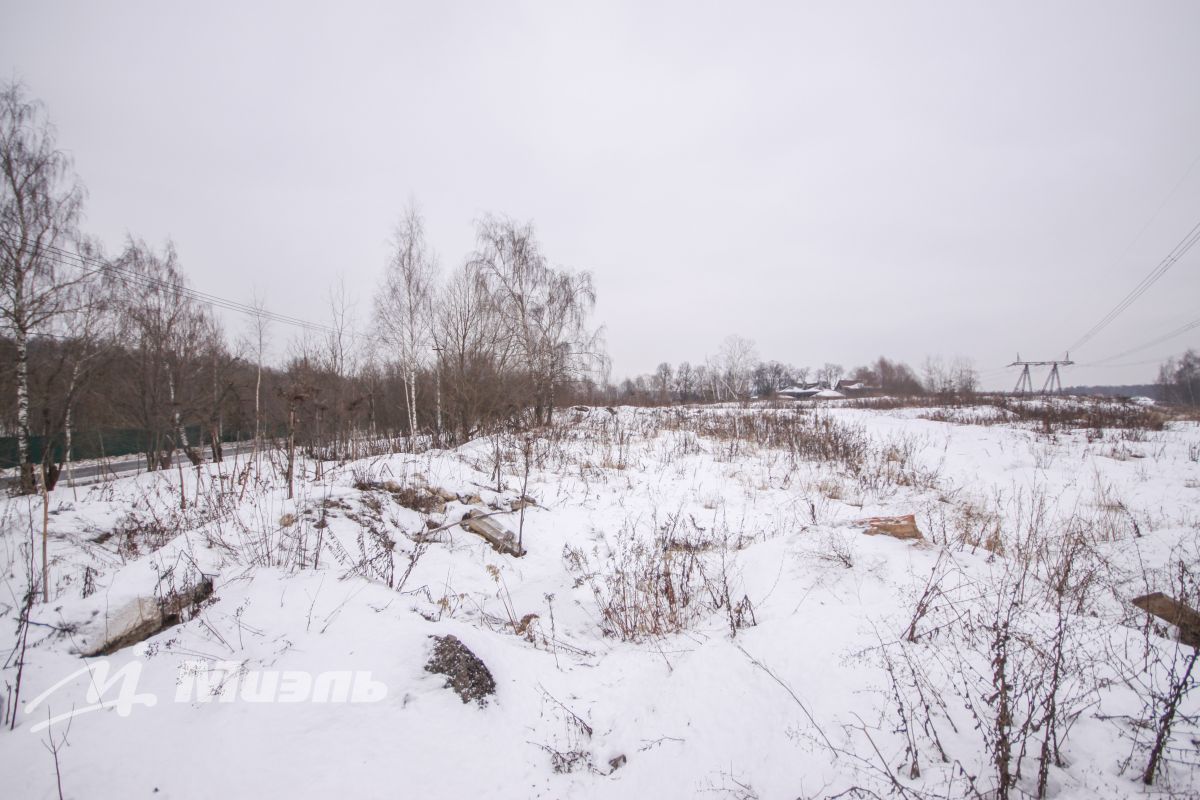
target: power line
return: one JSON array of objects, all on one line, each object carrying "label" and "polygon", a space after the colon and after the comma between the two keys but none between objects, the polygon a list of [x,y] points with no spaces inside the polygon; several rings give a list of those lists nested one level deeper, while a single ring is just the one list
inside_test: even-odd
[{"label": "power line", "polygon": [[150,288],[161,288],[179,292],[202,303],[258,317],[259,316],[278,322],[311,329],[319,332],[334,333],[334,329],[320,323],[316,323],[263,309],[258,309],[251,305],[198,290],[181,283],[175,283],[145,275],[108,263],[91,258],[84,257],[59,248],[51,247],[64,258],[79,262],[73,265],[79,267],[94,266],[92,273],[99,272],[111,273],[128,283],[132,282]]},{"label": "power line", "polygon": [[1194,246],[1200,241],[1200,221],[1194,226],[1161,262],[1098,322],[1086,333],[1068,347],[1066,351],[1077,350],[1085,344],[1106,327],[1139,298]]},{"label": "power line", "polygon": [[1097,362],[1088,364],[1082,364],[1078,366],[1085,367],[1102,369],[1109,368],[1121,368],[1161,364],[1166,361],[1172,358],[1177,358],[1183,354],[1182,351],[1171,355],[1160,358],[1149,359],[1135,362],[1127,362],[1114,364]]},{"label": "power line", "polygon": [[1144,350],[1200,327],[1200,318],[1197,318],[1181,326],[1142,344],[1119,353],[1081,366],[1103,366],[1108,362],[1116,360]]},{"label": "power line", "polygon": [[[247,304],[195,289],[180,283],[175,283],[137,273],[119,266],[53,246],[47,246],[48,258],[61,265],[84,270],[85,274],[107,273],[130,285],[151,289],[168,289],[215,308],[219,308],[298,327],[318,333],[337,334],[336,330],[329,326],[255,307]],[[362,334],[350,333],[355,336],[366,338]]]},{"label": "power line", "polygon": [[[1174,197],[1200,162],[1200,154],[1198,154],[1174,185],[1163,200],[1143,225],[1118,258],[1114,260],[1112,266],[1117,266],[1141,239],[1149,228]],[[1123,308],[1120,303],[1090,331],[1066,349],[1065,351],[1076,350],[1084,344],[1105,327],[1130,304],[1138,298],[1133,296]],[[1145,292],[1148,285],[1140,291]]]},{"label": "power line", "polygon": [[1175,184],[1167,195],[1156,209],[1146,221],[1135,236],[1121,253],[1112,263],[1112,267],[1118,266],[1142,237],[1177,193],[1200,161],[1199,153]]}]

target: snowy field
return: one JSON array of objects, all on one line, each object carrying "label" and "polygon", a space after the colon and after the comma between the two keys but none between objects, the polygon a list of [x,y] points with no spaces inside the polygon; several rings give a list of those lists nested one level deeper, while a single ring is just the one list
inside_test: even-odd
[{"label": "snowy field", "polygon": [[[6,725],[0,733],[0,794],[8,798],[265,797],[461,798],[1163,797],[1200,794],[1200,691],[1187,694],[1194,651],[1128,601],[1156,590],[1196,605],[1200,574],[1200,425],[1110,403],[1088,411],[1087,423],[1028,417],[1010,408],[695,408],[568,411],[538,438],[496,435],[455,448],[336,464],[303,463],[290,500],[279,455],[135,477],[51,494],[48,522],[49,603],[27,589],[41,580],[43,507],[39,497],[0,500],[0,648]],[[495,694],[467,703],[427,667],[437,636],[455,636],[491,671]],[[456,524],[470,509],[519,536],[524,557],[505,554]],[[869,517],[914,514],[921,541],[866,534]],[[165,616],[168,627],[119,647],[132,622]],[[1153,787],[1141,780],[1157,751]],[[1173,711],[1169,736],[1159,737],[1163,717]]]}]

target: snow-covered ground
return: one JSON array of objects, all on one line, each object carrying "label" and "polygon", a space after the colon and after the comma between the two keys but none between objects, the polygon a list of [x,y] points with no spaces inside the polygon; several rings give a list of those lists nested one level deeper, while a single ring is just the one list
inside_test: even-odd
[{"label": "snow-covered ground", "polygon": [[[1193,652],[1127,601],[1156,589],[1177,597],[1195,589],[1200,563],[1200,425],[1174,420],[1163,429],[1045,430],[990,408],[827,409],[690,408],[573,411],[541,437],[496,436],[448,450],[304,467],[290,501],[278,457],[185,470],[181,503],[179,473],[146,474],[50,496],[50,602],[33,602],[29,627],[19,624],[30,580],[40,580],[42,507],[38,497],[0,500],[0,628],[5,706],[16,725],[0,732],[0,785],[9,797],[164,797],[831,797],[987,795],[1008,771],[1013,794],[1085,798],[1200,793],[1200,692],[1183,698],[1154,788],[1140,783],[1170,686]],[[497,688],[486,704],[465,703],[426,667],[436,635],[456,636],[488,666]],[[106,655],[94,655],[135,611],[208,580],[215,591],[170,628]],[[527,555],[514,559],[455,524],[469,508],[520,534]],[[912,513],[925,541],[863,535],[868,517]]]}]

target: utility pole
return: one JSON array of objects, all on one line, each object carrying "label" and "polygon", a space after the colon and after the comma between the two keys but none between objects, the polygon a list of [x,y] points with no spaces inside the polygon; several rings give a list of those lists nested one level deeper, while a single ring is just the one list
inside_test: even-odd
[{"label": "utility pole", "polygon": [[1018,353],[1017,360],[1007,366],[1021,366],[1022,370],[1014,390],[1014,394],[1033,394],[1033,388],[1030,367],[1051,367],[1041,391],[1041,395],[1056,394],[1061,394],[1062,390],[1060,367],[1069,366],[1074,364],[1067,353],[1065,360],[1027,361],[1021,360]]}]

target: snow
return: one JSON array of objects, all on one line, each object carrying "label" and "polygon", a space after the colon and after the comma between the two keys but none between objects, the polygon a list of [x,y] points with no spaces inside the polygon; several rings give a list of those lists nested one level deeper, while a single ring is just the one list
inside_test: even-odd
[{"label": "snow", "polygon": [[[912,791],[968,796],[965,773],[986,791],[993,776],[984,738],[952,686],[963,676],[988,671],[990,654],[979,642],[936,631],[948,609],[973,607],[981,586],[1000,586],[1022,531],[1035,523],[1058,537],[1081,528],[1093,533],[1104,593],[1076,622],[1080,652],[1096,662],[1143,645],[1142,615],[1126,603],[1180,555],[1200,564],[1200,426],[1172,421],[1164,431],[1039,431],[1021,427],[993,409],[743,409],[724,407],[577,413],[536,441],[521,532],[528,555],[511,559],[453,525],[417,544],[417,535],[479,508],[516,533],[522,514],[508,512],[524,480],[519,437],[484,438],[457,448],[322,466],[306,462],[293,499],[266,459],[257,471],[242,458],[184,473],[187,508],[180,508],[178,472],[140,475],[50,497],[51,603],[33,605],[20,697],[27,704],[88,663],[140,669],[136,689],[156,702],[78,714],[58,754],[64,797],[594,797],[826,797],[861,785],[886,796],[893,778]],[[1052,797],[1137,797],[1142,751],[1132,744],[1141,703],[1129,684],[1106,681],[1079,709],[1049,783]],[[95,677],[79,673],[0,735],[0,763],[9,797],[58,797],[53,760],[45,745],[68,730],[65,722],[34,732],[39,719],[87,706]],[[176,701],[183,669],[233,662],[245,696],[262,695],[268,674],[346,673],[387,690],[379,700],[254,702],[240,695]],[[1,648],[12,651],[31,559],[40,568],[40,499],[0,500]],[[196,617],[104,659],[84,659],[125,608],[210,575],[216,592]],[[920,777],[910,777],[885,658],[906,653],[946,689],[933,721],[950,760],[941,762],[930,739],[919,738]],[[672,588],[702,598],[669,610],[679,630],[621,638],[610,611],[638,590],[632,571],[649,562],[658,570],[698,569]],[[424,667],[435,635],[454,634],[488,665],[499,688],[486,707],[463,703]],[[763,421],[773,418],[834,427],[855,456],[807,457]],[[1176,728],[1177,755],[1161,780],[1181,794],[1200,792],[1194,721]],[[912,543],[860,533],[863,517],[913,513],[929,541]],[[384,484],[453,492],[443,514],[402,508]],[[901,642],[932,574],[948,602],[921,623],[928,634],[912,647]],[[731,602],[716,609],[706,591],[724,586]],[[1155,652],[1176,653],[1173,641],[1152,636]],[[11,658],[1,677],[7,693],[17,674]],[[732,626],[732,606],[745,598],[743,619]],[[1200,707],[1193,693],[1182,710],[1194,718]]]}]

